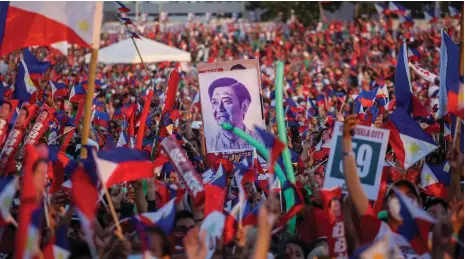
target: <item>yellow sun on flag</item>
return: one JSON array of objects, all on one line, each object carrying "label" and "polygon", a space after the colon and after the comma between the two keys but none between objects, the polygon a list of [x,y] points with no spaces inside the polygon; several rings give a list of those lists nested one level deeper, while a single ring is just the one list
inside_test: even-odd
[{"label": "yellow sun on flag", "polygon": [[27,77],[27,83],[26,81],[27,85],[32,85],[30,86],[34,85],[34,84],[31,78],[29,77]]},{"label": "yellow sun on flag", "polygon": [[9,208],[13,199],[12,197],[6,197],[8,198],[4,199],[2,206],[4,208]]},{"label": "yellow sun on flag", "polygon": [[409,150],[413,156],[414,155],[417,154],[421,147],[416,143],[410,143],[409,148]]},{"label": "yellow sun on flag", "polygon": [[79,30],[84,31],[82,32],[87,32],[89,28],[89,25],[86,20],[84,20],[80,22],[79,21],[78,26]]},{"label": "yellow sun on flag", "polygon": [[432,176],[428,174],[427,176],[426,174],[426,180],[429,184],[432,180]]}]

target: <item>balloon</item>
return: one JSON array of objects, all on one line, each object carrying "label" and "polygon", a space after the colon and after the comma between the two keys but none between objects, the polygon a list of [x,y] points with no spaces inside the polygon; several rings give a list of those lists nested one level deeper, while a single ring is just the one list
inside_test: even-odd
[{"label": "balloon", "polygon": [[[221,126],[224,130],[232,131],[235,134],[249,143],[261,154],[264,159],[268,161],[269,159],[269,154],[267,148],[261,143],[256,139],[251,136],[242,130],[234,127],[231,124],[227,123],[222,123]],[[278,164],[275,164],[275,172],[281,183],[283,183],[287,180],[281,168]]]},{"label": "balloon", "polygon": [[[295,177],[292,164],[290,151],[287,147],[287,132],[284,119],[283,100],[283,92],[284,70],[284,63],[280,61],[277,64],[275,86],[275,92],[276,114],[276,118],[278,129],[278,135],[280,140],[285,144],[285,148],[282,154],[283,160],[287,175],[288,180],[292,183],[295,183]],[[291,208],[295,202],[295,198],[293,194],[286,195],[285,191],[286,205],[287,209]],[[295,217],[290,220],[288,226],[288,230],[292,233],[294,232],[296,221]]]}]

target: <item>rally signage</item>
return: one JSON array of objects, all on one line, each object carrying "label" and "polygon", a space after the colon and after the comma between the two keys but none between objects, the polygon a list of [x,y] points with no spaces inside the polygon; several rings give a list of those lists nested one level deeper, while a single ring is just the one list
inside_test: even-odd
[{"label": "rally signage", "polygon": [[[389,131],[384,129],[370,127],[357,125],[354,131],[354,135],[352,138],[352,145],[358,173],[362,187],[366,194],[368,199],[372,200],[376,200],[378,193],[389,135]],[[343,123],[337,122],[334,127],[329,159],[326,170],[326,174],[323,188],[328,189],[338,186],[342,186],[343,192],[347,193],[347,187],[345,181],[343,168],[342,143],[342,135]]]},{"label": "rally signage", "polygon": [[425,80],[429,81],[433,83],[435,83],[436,78],[438,78],[438,76],[421,67],[420,66],[409,63],[409,65],[413,70],[413,71]]},{"label": "rally signage", "polygon": [[35,145],[38,141],[45,133],[48,129],[50,120],[54,117],[55,109],[47,106],[48,105],[44,105],[37,118],[37,119],[30,132],[24,141],[24,142],[23,146],[18,155],[18,159],[22,159],[25,155],[25,146],[28,144]]},{"label": "rally signage", "polygon": [[14,156],[16,153],[21,142],[23,135],[24,130],[20,127],[16,127],[11,130],[11,131],[0,154],[0,173],[3,174],[7,173],[15,169],[15,165]]},{"label": "rally signage", "polygon": [[2,119],[0,119],[0,149],[3,145],[4,141],[5,141],[8,128],[8,124],[6,120]]},{"label": "rally signage", "polygon": [[204,199],[204,186],[202,182],[202,178],[198,174],[186,156],[184,152],[178,144],[176,140],[169,137],[164,139],[161,143],[162,147],[168,156],[171,162],[176,169],[177,173],[185,184],[188,190],[192,195],[194,199],[194,204],[198,205],[202,203]]}]

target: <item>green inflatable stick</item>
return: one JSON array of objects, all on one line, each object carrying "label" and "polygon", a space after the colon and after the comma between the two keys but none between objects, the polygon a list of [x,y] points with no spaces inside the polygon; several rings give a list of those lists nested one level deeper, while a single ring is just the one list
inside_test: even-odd
[{"label": "green inflatable stick", "polygon": [[[284,119],[283,100],[283,95],[284,67],[284,63],[280,61],[277,64],[275,84],[275,92],[276,114],[276,118],[278,129],[278,135],[280,140],[285,144],[285,148],[282,154],[284,164],[287,176],[287,178],[291,183],[295,183],[295,177],[292,164],[290,152],[287,146],[287,132]],[[289,222],[288,226],[288,230],[293,234],[296,222],[296,218],[294,216]],[[286,207],[289,209],[295,202],[294,196],[289,195],[290,197],[286,197]]]},{"label": "green inflatable stick", "polygon": [[[256,139],[251,136],[242,130],[238,128],[233,127],[231,124],[227,123],[222,123],[221,126],[224,130],[232,131],[235,134],[246,141],[254,147],[261,154],[264,159],[268,161],[269,159],[269,153],[266,147]],[[283,184],[286,180],[284,173],[281,168],[278,164],[275,164],[275,171],[277,176]]]},{"label": "green inflatable stick", "polygon": [[[267,148],[257,140],[240,129],[234,127],[228,123],[222,123],[221,126],[224,130],[228,130],[231,131],[252,145],[262,155],[265,160],[269,161],[269,154]],[[294,195],[293,190],[289,189],[284,191],[284,195],[286,202],[286,209],[288,212],[294,203]],[[287,180],[281,168],[278,164],[275,164],[275,172],[281,183],[283,183]],[[288,230],[292,233],[295,228],[295,217],[288,222],[289,229]],[[292,203],[288,202],[290,199]],[[293,226],[292,224],[293,221]]]}]

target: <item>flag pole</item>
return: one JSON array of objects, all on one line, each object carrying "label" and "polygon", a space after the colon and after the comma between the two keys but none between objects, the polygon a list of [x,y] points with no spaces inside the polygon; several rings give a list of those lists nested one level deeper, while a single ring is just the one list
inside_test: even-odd
[{"label": "flag pole", "polygon": [[[461,9],[461,16],[460,21],[461,19],[460,34],[460,57],[459,70],[460,80],[463,80],[464,61],[463,57],[464,53],[463,43],[464,45],[464,7],[462,4]],[[460,129],[460,118],[456,116],[456,122],[454,135],[453,140],[453,146],[456,146],[457,141],[456,140],[460,137],[457,137],[461,134]]]},{"label": "flag pole", "polygon": [[[93,27],[93,40],[91,50],[91,55],[86,96],[84,110],[83,126],[81,129],[81,144],[82,146],[80,154],[81,159],[86,159],[89,155],[85,147],[88,143],[91,123],[91,118],[93,102],[95,86],[96,72],[97,65],[98,53],[100,42],[100,35],[103,11],[103,2],[96,2],[96,14],[94,18]],[[106,187],[104,185],[103,189],[107,198],[112,215],[114,220],[117,227],[117,235],[120,239],[124,238],[120,227],[118,218],[114,209],[110,196]]]}]

